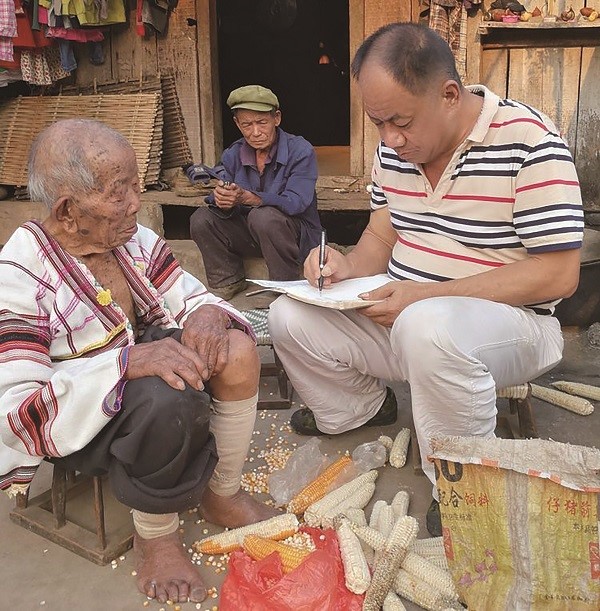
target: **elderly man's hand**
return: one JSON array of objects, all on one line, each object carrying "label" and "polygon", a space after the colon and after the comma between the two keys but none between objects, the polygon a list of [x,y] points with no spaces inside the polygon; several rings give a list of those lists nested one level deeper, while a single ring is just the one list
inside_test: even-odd
[{"label": "elderly man's hand", "polygon": [[173,338],[169,337],[160,340],[135,345],[130,348],[127,367],[125,373],[125,379],[131,380],[148,376],[160,376],[167,384],[176,389],[181,390],[185,388],[185,382],[194,388],[201,391],[204,387],[202,373],[206,368],[206,364],[195,351],[183,345]]},{"label": "elderly man's hand", "polygon": [[214,375],[221,373],[227,364],[229,352],[229,336],[227,330],[230,326],[230,319],[224,309],[214,305],[203,305],[190,314],[183,325],[183,331],[181,339],[182,344],[196,353],[204,363],[204,368],[200,371],[202,379],[206,381]]}]

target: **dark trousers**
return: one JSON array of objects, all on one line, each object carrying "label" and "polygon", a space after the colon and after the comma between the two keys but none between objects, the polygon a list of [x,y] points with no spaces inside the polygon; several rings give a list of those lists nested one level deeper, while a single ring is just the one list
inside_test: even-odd
[{"label": "dark trousers", "polygon": [[222,288],[245,278],[243,259],[249,257],[264,257],[266,262],[271,280],[295,280],[299,278],[301,265],[299,245],[300,235],[300,222],[297,218],[288,216],[272,206],[249,208],[236,207],[230,216],[224,217],[221,210],[210,207],[197,208],[190,220],[190,228],[191,236],[198,246],[202,254],[209,286],[213,288]]},{"label": "dark trousers", "polygon": [[[182,391],[173,389],[157,376],[152,376],[128,381],[125,386],[121,409],[89,444],[74,454],[51,461],[64,468],[92,475],[109,475],[110,484],[117,499],[127,506],[147,513],[169,513],[180,512],[198,505],[218,460],[214,436],[209,432],[210,398],[208,393],[198,391],[188,386]],[[150,327],[140,341],[152,341],[171,335],[179,340],[181,330]]]}]

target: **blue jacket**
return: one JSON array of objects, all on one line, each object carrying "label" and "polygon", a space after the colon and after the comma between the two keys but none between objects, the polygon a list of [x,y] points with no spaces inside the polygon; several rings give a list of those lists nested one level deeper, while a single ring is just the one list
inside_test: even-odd
[{"label": "blue jacket", "polygon": [[[287,215],[298,217],[301,224],[300,253],[303,260],[311,249],[319,244],[321,225],[317,210],[316,183],[318,172],[315,151],[311,144],[302,137],[289,134],[277,127],[277,140],[271,151],[271,156],[261,177],[256,166],[254,150],[242,138],[236,141],[223,152],[221,161],[222,167],[219,174],[223,180],[232,182],[260,197],[263,205],[274,206]],[[212,194],[206,197],[207,203],[214,203],[214,198]]]}]

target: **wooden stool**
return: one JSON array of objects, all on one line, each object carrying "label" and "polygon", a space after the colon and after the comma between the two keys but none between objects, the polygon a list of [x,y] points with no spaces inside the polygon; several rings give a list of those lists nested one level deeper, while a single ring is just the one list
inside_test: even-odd
[{"label": "wooden stool", "polygon": [[293,387],[290,392],[288,385],[289,380],[284,368],[273,346],[271,338],[269,333],[267,320],[269,309],[250,309],[242,312],[251,324],[257,339],[257,346],[268,346],[273,350],[274,363],[262,363],[260,377],[276,377],[279,394],[279,398],[271,399],[263,398],[259,398],[258,405],[258,409],[289,409],[291,406]]},{"label": "wooden stool", "polygon": [[[99,565],[105,565],[132,547],[133,539],[133,525],[129,509],[119,503],[110,495],[105,501],[102,486],[102,477],[78,475],[54,464],[51,489],[30,500],[27,493],[16,495],[16,506],[10,513],[10,519],[17,524]],[[89,527],[84,526],[87,518],[88,524],[93,511],[93,526]],[[67,500],[71,510],[67,515]],[[108,530],[106,526],[107,520],[110,524]],[[109,512],[111,519],[106,519]]]},{"label": "wooden stool", "polygon": [[[531,385],[527,383],[525,384],[508,387],[497,390],[497,399],[504,398],[510,400],[508,405],[509,411],[509,415],[499,415],[497,418],[497,430],[500,429],[505,433],[505,437],[512,438],[538,438],[537,429],[531,403]],[[419,446],[414,429],[411,433],[412,456],[414,473],[420,475],[424,474],[421,465],[421,459]],[[517,415],[517,421],[516,426],[511,417]]]}]

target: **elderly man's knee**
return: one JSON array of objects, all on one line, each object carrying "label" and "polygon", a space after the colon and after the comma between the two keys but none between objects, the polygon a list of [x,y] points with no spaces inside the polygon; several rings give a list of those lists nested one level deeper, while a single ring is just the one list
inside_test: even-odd
[{"label": "elderly man's knee", "polygon": [[256,345],[249,335],[239,330],[232,330],[229,334],[229,343],[228,366],[240,372],[248,373],[250,376],[257,375],[260,369],[260,359]]},{"label": "elderly man's knee", "polygon": [[269,206],[261,206],[252,209],[249,213],[247,219],[248,225],[251,230],[257,233],[263,233],[268,234],[274,231],[281,231],[286,229],[288,220],[287,216],[275,207]]}]

